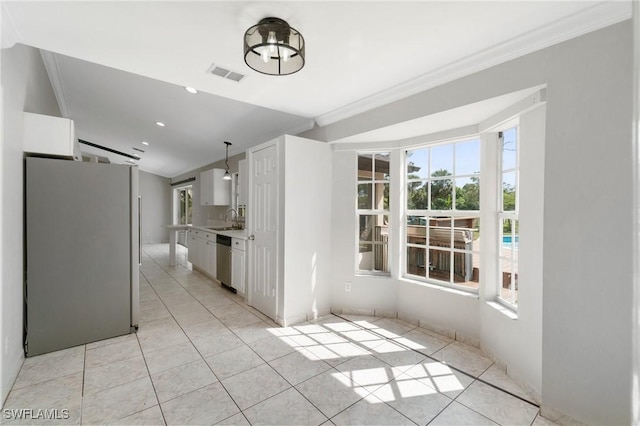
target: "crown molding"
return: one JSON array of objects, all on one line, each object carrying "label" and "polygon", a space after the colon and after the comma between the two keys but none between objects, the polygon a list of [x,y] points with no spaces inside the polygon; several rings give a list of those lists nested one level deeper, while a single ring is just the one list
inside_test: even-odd
[{"label": "crown molding", "polygon": [[395,86],[317,117],[316,122],[322,127],[427,90],[545,48],[625,20],[631,18],[631,1],[604,1],[573,15],[558,20],[462,59],[441,67],[409,81]]},{"label": "crown molding", "polygon": [[65,93],[58,62],[55,54],[51,52],[43,50],[40,50],[41,55],[52,87],[61,112],[63,117],[70,118],[70,111],[66,99]]},{"label": "crown molding", "polygon": [[7,8],[5,2],[2,2],[0,13],[1,22],[0,25],[1,29],[0,38],[0,46],[2,49],[9,48],[13,47],[20,39],[19,33]]}]

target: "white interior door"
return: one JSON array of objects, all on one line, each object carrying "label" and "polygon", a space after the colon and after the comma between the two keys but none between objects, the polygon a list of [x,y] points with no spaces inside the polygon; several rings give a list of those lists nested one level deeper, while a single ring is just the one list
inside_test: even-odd
[{"label": "white interior door", "polygon": [[250,187],[250,226],[249,230],[253,236],[250,246],[249,273],[249,303],[264,314],[275,320],[277,311],[278,253],[278,163],[278,151],[276,143],[250,152],[250,167],[251,179],[249,183]]}]

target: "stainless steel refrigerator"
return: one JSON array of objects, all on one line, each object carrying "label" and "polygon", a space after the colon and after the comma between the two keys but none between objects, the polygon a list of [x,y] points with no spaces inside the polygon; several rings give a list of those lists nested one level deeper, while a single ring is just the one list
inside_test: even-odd
[{"label": "stainless steel refrigerator", "polygon": [[26,157],[25,170],[25,264],[25,354],[31,356],[130,333],[138,326],[140,242],[139,238],[140,204],[138,192],[138,168],[133,166],[82,162],[38,157]]}]

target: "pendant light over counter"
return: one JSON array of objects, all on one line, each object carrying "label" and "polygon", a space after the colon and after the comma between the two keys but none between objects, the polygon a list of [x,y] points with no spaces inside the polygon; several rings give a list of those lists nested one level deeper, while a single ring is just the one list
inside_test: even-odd
[{"label": "pendant light over counter", "polygon": [[244,60],[249,67],[261,73],[269,75],[287,75],[292,74],[302,69],[305,63],[305,42],[303,36],[295,29],[289,26],[287,22],[279,18],[269,17],[261,20],[258,24],[251,27],[244,34]]},{"label": "pendant light over counter", "polygon": [[223,180],[231,180],[231,176],[229,172],[228,157],[228,150],[230,145],[232,145],[232,143],[227,141],[223,141],[226,146],[225,165],[225,173],[223,177]]}]

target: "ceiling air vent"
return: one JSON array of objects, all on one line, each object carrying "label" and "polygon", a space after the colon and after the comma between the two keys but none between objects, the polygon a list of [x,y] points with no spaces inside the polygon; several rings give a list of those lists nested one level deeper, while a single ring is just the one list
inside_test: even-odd
[{"label": "ceiling air vent", "polygon": [[240,82],[245,76],[245,75],[232,71],[223,67],[218,66],[214,63],[208,68],[207,72],[214,75],[227,79],[237,82]]}]

